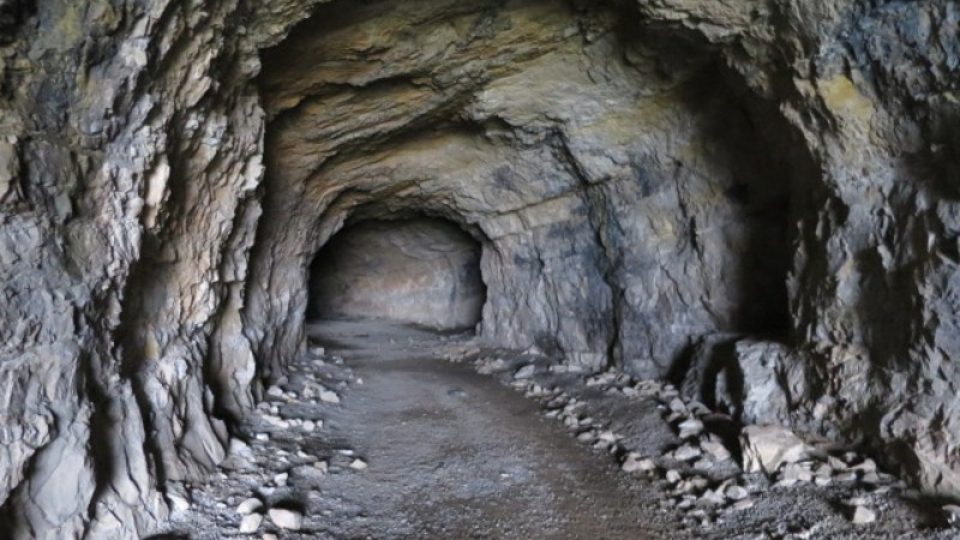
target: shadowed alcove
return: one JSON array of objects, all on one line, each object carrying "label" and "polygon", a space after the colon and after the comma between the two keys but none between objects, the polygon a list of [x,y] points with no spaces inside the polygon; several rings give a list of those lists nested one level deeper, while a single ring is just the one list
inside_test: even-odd
[{"label": "shadowed alcove", "polygon": [[315,319],[362,319],[399,321],[442,330],[471,330],[479,322],[485,294],[479,267],[480,247],[476,241],[452,223],[438,219],[420,217],[396,221],[370,220],[348,226],[332,238],[315,257],[310,270],[308,317]]}]

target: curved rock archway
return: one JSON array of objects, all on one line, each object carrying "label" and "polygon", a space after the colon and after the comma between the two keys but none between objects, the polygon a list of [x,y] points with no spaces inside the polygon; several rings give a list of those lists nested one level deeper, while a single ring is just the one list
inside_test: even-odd
[{"label": "curved rock archway", "polygon": [[0,521],[17,538],[133,538],[157,529],[177,502],[171,485],[204,478],[225,459],[234,428],[304,349],[311,258],[346,224],[423,215],[451,221],[483,244],[480,268],[487,288],[477,338],[486,345],[542,353],[556,364],[589,371],[611,366],[639,378],[675,377],[691,395],[720,387],[703,376],[726,368],[739,379],[741,420],[782,423],[861,445],[929,496],[960,495],[960,414],[953,403],[958,380],[958,211],[952,178],[957,171],[958,11],[952,2],[726,2],[679,0],[631,2],[431,0],[361,2],[298,0],[208,2],[0,1],[0,467]]}]

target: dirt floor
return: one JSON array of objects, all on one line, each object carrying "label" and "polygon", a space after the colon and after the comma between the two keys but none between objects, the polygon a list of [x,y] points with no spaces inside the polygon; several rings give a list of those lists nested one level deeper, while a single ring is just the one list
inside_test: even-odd
[{"label": "dirt floor", "polygon": [[[248,443],[236,443],[222,469],[202,485],[185,485],[172,496],[178,509],[169,528],[154,538],[337,538],[525,538],[641,539],[652,538],[954,538],[956,531],[945,529],[894,486],[867,490],[855,485],[775,487],[765,478],[744,478],[734,460],[697,474],[683,464],[671,465],[668,452],[680,442],[653,395],[635,395],[582,373],[538,365],[522,354],[480,350],[467,335],[443,336],[403,326],[380,323],[323,322],[309,325],[310,351],[291,366],[288,374],[268,389],[265,400],[237,434]],[[733,477],[750,491],[749,504],[708,506],[660,474],[672,468],[688,479],[699,475],[712,485]],[[628,450],[656,458],[661,468],[645,476],[620,471],[620,461]],[[857,496],[879,512],[878,521],[867,525],[853,525],[844,502]],[[280,528],[268,510],[286,508],[304,517],[298,531]],[[577,407],[582,422],[572,429],[560,422],[555,402]],[[589,425],[595,425],[617,441],[609,444]],[[517,368],[533,364],[518,382]],[[255,510],[237,510],[244,501]]]}]

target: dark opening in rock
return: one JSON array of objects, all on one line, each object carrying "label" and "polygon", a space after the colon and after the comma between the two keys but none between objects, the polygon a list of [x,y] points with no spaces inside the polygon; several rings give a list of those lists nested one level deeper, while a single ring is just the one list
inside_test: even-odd
[{"label": "dark opening in rock", "polygon": [[317,255],[311,267],[308,317],[322,319],[384,319],[404,322],[445,330],[470,329],[478,324],[485,297],[485,289],[480,272],[480,245],[454,224],[439,219],[417,218],[399,221],[365,221],[341,230]]}]

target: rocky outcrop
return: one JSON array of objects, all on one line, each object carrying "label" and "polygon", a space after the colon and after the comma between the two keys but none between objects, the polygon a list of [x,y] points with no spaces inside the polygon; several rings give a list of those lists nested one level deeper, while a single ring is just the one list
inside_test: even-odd
[{"label": "rocky outcrop", "polygon": [[[678,375],[719,334],[727,369],[745,373],[735,406],[756,418],[771,417],[865,443],[930,493],[960,496],[960,413],[953,398],[958,382],[958,195],[960,10],[953,2],[716,2],[712,0],[655,0],[621,3],[420,0],[318,3],[305,0],[189,2],[29,2],[0,0],[0,471],[0,513],[15,538],[134,537],[165,517],[164,483],[202,475],[222,457],[230,420],[252,404],[261,377],[277,376],[302,346],[310,259],[349,220],[394,219],[426,214],[450,220],[479,239],[487,297],[478,331],[484,340],[508,348],[538,347],[559,360],[592,367],[612,363],[640,377]],[[689,388],[717,388],[703,380]]]}]

